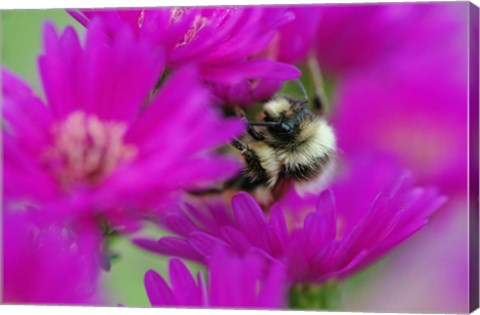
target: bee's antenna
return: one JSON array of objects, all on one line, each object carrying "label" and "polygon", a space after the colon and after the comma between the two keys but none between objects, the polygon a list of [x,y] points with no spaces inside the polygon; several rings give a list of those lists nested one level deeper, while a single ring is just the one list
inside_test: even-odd
[{"label": "bee's antenna", "polygon": [[294,81],[297,85],[301,91],[304,99],[306,101],[308,101],[308,96],[305,88],[303,84],[300,79],[295,79]]},{"label": "bee's antenna", "polygon": [[251,126],[267,126],[265,127],[272,126],[277,126],[281,124],[281,122],[272,122],[254,121],[248,121],[248,124]]}]

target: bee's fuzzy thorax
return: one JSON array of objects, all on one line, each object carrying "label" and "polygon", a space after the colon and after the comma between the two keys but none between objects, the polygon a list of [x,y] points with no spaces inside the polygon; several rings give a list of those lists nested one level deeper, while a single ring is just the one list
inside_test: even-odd
[{"label": "bee's fuzzy thorax", "polygon": [[263,108],[265,113],[273,118],[277,118],[283,115],[288,118],[296,113],[300,109],[306,106],[307,102],[306,100],[298,99],[288,96],[276,96],[265,104]]},{"label": "bee's fuzzy thorax", "polygon": [[271,136],[266,136],[265,141],[259,142],[251,142],[250,147],[258,156],[260,163],[267,172],[269,186],[275,185],[279,177],[286,175],[300,181],[305,181],[320,174],[324,166],[330,162],[335,154],[336,140],[333,130],[324,119],[316,118],[316,119],[306,122],[294,139],[285,143],[272,141]]},{"label": "bee's fuzzy thorax", "polygon": [[329,163],[335,153],[336,143],[336,139],[332,129],[323,119],[314,121],[301,130],[294,143],[296,143],[295,150],[286,149],[286,150],[279,149],[278,151],[280,160],[282,160],[284,167],[283,172],[299,181],[308,180],[320,174],[327,163]]},{"label": "bee's fuzzy thorax", "polygon": [[281,97],[277,97],[267,102],[264,106],[264,111],[273,117],[279,117],[283,111],[284,112],[285,112],[289,110],[291,106],[287,98]]}]

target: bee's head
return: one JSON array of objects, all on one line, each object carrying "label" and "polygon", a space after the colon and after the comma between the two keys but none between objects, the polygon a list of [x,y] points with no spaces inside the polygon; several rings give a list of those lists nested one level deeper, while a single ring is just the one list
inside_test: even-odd
[{"label": "bee's head", "polygon": [[268,102],[264,106],[264,115],[263,120],[266,122],[273,122],[278,124],[267,127],[270,133],[274,137],[287,140],[296,136],[299,132],[301,123],[310,115],[310,111],[307,108],[307,100],[300,100],[285,96],[278,96]]}]

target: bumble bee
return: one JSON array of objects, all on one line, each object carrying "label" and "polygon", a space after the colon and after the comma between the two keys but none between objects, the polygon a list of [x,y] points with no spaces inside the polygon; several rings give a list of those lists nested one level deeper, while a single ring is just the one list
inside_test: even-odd
[{"label": "bumble bee", "polygon": [[281,198],[285,191],[294,183],[297,191],[301,194],[305,192],[318,192],[326,184],[333,170],[336,148],[336,138],[333,129],[328,123],[323,112],[324,98],[317,96],[313,99],[314,110],[308,109],[308,100],[306,92],[300,81],[296,81],[303,94],[303,99],[287,96],[275,96],[264,104],[262,113],[259,121],[249,121],[242,109],[236,108],[237,115],[241,116],[247,123],[247,132],[239,139],[234,139],[231,144],[241,155],[245,163],[244,168],[241,174],[225,183],[224,187],[192,192],[197,195],[208,193],[219,193],[229,189],[248,191],[255,195],[257,201],[266,206]]},{"label": "bumble bee", "polygon": [[[321,99],[317,97],[313,100],[316,108],[313,112],[308,107],[308,101],[306,97],[299,99],[289,96],[277,96],[263,104],[262,121],[248,121],[242,112],[240,113],[248,122],[247,133],[240,139],[235,139],[232,144],[244,158],[245,166],[242,175],[238,180],[231,182],[228,186],[236,186],[240,189],[253,192],[265,204],[278,200],[289,186],[293,182],[300,193],[307,191],[318,190],[323,186],[333,170],[336,148],[336,139],[334,131],[325,118]],[[301,87],[305,97],[305,90]]]}]

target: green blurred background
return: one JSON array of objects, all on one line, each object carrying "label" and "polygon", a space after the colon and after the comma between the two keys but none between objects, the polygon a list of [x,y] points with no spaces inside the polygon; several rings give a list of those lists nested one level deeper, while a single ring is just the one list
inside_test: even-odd
[{"label": "green blurred background", "polygon": [[82,27],[75,25],[74,20],[63,10],[11,10],[1,12],[2,26],[2,63],[32,85],[36,92],[42,93],[39,78],[37,71],[37,55],[42,51],[41,35],[44,23],[51,20],[58,28],[62,28],[69,24],[75,26],[79,33],[83,33]]}]

